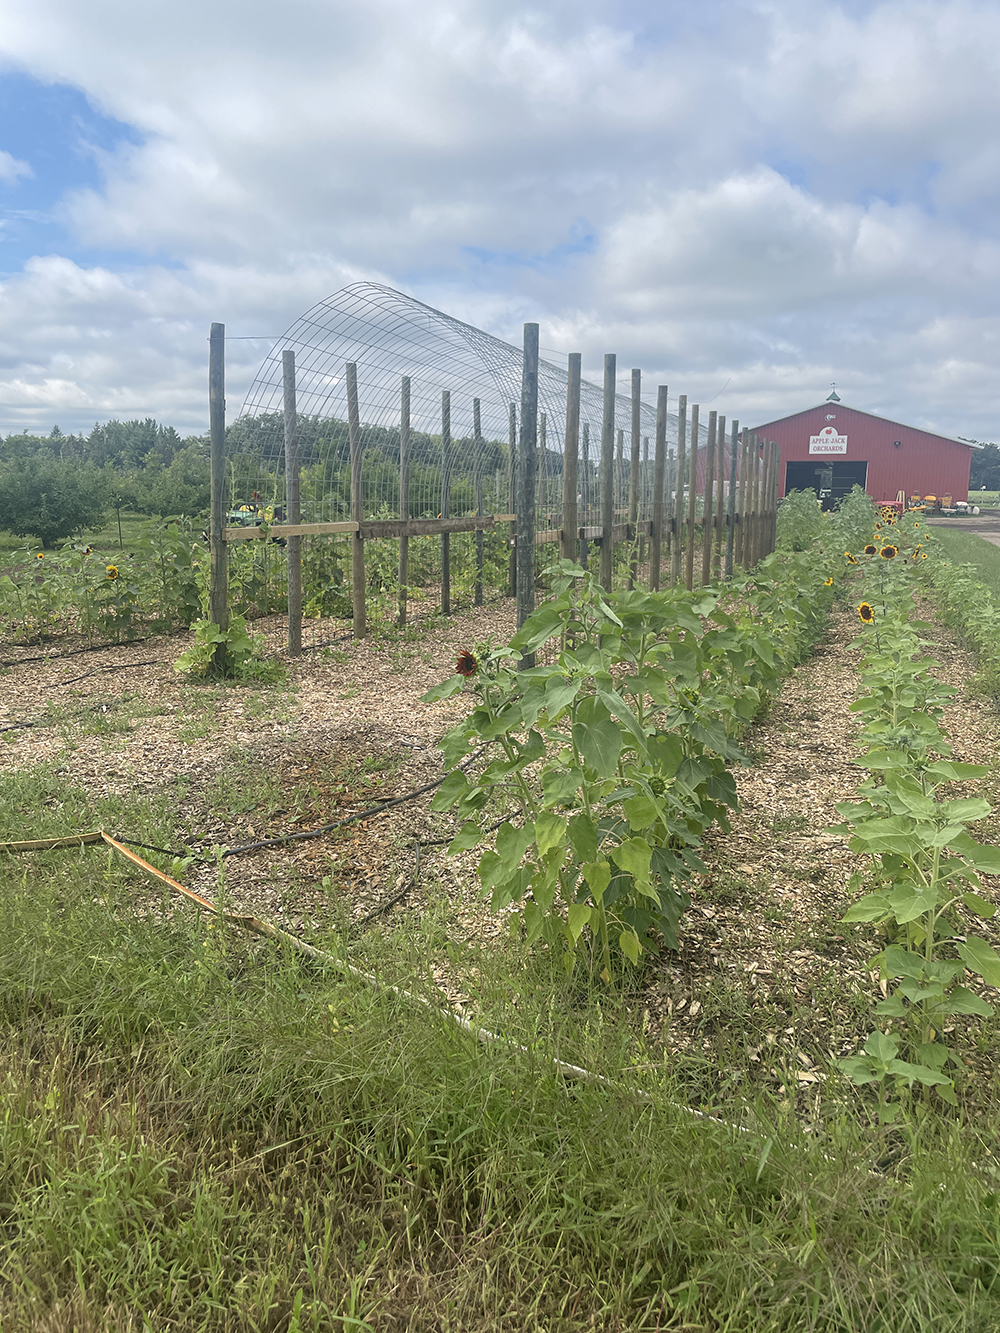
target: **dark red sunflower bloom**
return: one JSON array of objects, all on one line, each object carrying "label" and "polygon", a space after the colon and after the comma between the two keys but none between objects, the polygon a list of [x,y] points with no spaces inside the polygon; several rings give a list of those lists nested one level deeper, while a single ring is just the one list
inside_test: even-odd
[{"label": "dark red sunflower bloom", "polygon": [[456,672],[461,675],[467,678],[471,678],[477,673],[479,664],[474,654],[471,650],[465,649],[458,654],[456,665]]}]

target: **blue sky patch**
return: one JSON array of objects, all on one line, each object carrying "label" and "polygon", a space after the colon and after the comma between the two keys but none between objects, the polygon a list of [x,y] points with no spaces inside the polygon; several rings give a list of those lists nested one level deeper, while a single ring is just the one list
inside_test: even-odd
[{"label": "blue sky patch", "polygon": [[70,191],[87,187],[99,189],[103,186],[100,156],[128,144],[141,144],[142,136],[132,127],[97,111],[80,90],[66,85],[44,83],[19,72],[0,73],[0,149],[29,164],[34,175],[0,184],[0,271],[4,276],[20,270],[30,256],[58,252],[82,264],[97,262],[117,266],[132,258],[119,252],[100,252],[79,245],[55,214],[59,201]]}]

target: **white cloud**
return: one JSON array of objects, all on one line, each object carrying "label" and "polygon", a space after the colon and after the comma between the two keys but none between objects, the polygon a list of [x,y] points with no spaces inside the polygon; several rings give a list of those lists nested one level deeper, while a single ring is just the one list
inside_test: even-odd
[{"label": "white cloud", "polygon": [[28,162],[18,159],[8,152],[0,149],[0,183],[7,184],[16,184],[20,179],[32,177],[33,173],[31,166]]},{"label": "white cloud", "polygon": [[[991,0],[882,0],[848,9],[832,0],[772,0],[707,4],[677,14],[642,0],[617,10],[591,0],[512,5],[495,0],[368,0],[288,0],[279,14],[260,0],[177,0],[169,7],[96,0],[9,0],[0,13],[0,51],[40,79],[75,83],[104,111],[134,126],[144,138],[100,157],[103,185],[65,197],[60,214],[81,246],[150,255],[124,270],[57,256],[35,259],[0,294],[0,429],[57,413],[65,430],[86,414],[148,410],[190,429],[204,426],[204,337],[213,318],[237,332],[278,333],[308,306],[354,276],[378,277],[514,340],[524,318],[540,319],[543,345],[582,349],[594,371],[606,349],[693,396],[721,394],[719,409],[762,418],[809,403],[836,377],[849,401],[952,432],[994,434],[992,388],[1000,257],[991,229],[1000,173],[993,131],[1000,98],[1000,11]],[[263,346],[231,344],[231,408]]]}]

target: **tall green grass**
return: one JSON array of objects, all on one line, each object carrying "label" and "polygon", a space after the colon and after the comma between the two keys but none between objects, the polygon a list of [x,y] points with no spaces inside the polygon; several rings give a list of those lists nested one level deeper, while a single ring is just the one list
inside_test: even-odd
[{"label": "tall green grass", "polygon": [[[810,1137],[779,1107],[745,1108],[719,1091],[720,1112],[748,1119],[750,1134],[693,1118],[671,1103],[684,1097],[671,1069],[640,1070],[642,1045],[621,1019],[627,997],[585,995],[504,947],[480,951],[477,1002],[529,1050],[483,1047],[433,1012],[350,981],[338,967],[304,962],[151,893],[133,868],[92,848],[4,858],[0,877],[0,1330],[287,1330],[538,1331],[585,1329],[865,1333],[994,1330],[1000,1322],[995,1126],[917,1118],[908,1133],[879,1143],[847,1111]],[[361,942],[364,964],[429,994],[429,929]],[[552,1074],[551,1051],[585,1060],[621,1084],[619,1090],[564,1082]],[[168,811],[154,802],[138,821],[149,835],[167,833]],[[22,776],[16,795],[23,829],[31,794]],[[82,819],[86,793],[67,794],[68,804]]]},{"label": "tall green grass", "polygon": [[989,586],[993,595],[1000,601],[1000,548],[973,532],[968,532],[955,528],[935,527],[932,532],[946,555],[955,564],[969,563],[975,567],[977,577]]}]

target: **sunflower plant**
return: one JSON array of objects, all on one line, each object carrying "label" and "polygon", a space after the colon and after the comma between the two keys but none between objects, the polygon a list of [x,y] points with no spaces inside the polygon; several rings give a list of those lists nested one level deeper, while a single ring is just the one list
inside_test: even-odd
[{"label": "sunflower plant", "polygon": [[[753,616],[723,606],[724,589],[605,592],[587,572],[567,561],[552,568],[553,593],[506,647],[463,651],[454,676],[424,695],[427,702],[449,697],[470,683],[474,702],[470,714],[441,740],[448,772],[431,808],[454,811],[461,823],[449,851],[482,847],[478,876],[496,911],[518,904],[517,924],[530,944],[540,939],[562,951],[567,972],[573,970],[582,946],[595,972],[607,981],[621,959],[636,965],[656,933],[674,949],[691,875],[704,870],[698,852],[703,834],[714,822],[728,829],[728,812],[737,805],[732,765],[743,761],[736,740],[815,630],[824,587],[813,563],[800,556],[796,568],[820,587],[801,591],[799,611],[788,611],[789,589],[766,562],[741,588],[740,607],[753,607]],[[553,661],[522,671],[521,658],[548,648]]]},{"label": "sunflower plant", "polygon": [[[1000,955],[982,938],[965,932],[956,909],[984,919],[994,916],[996,908],[981,896],[980,873],[1000,874],[1000,849],[978,843],[967,827],[991,812],[984,798],[948,798],[947,785],[986,775],[985,766],[955,762],[941,722],[944,705],[955,691],[932,674],[936,662],[922,655],[921,633],[932,628],[914,621],[912,596],[907,593],[883,610],[878,635],[866,630],[862,682],[866,692],[851,707],[864,718],[861,765],[869,771],[856,800],[837,805],[843,822],[835,831],[847,835],[851,850],[868,858],[868,865],[852,879],[852,887],[867,890],[842,918],[846,922],[871,922],[882,926],[888,942],[872,961],[892,988],[875,1011],[896,1026],[894,1031],[871,1033],[862,1052],[838,1063],[857,1084],[933,1086],[944,1101],[957,1102],[953,1073],[962,1066],[943,1036],[958,1016],[990,1016],[993,1006],[963,982],[969,972],[991,986],[1000,986]],[[887,1121],[896,1117],[899,1106],[881,1099],[880,1112]]]}]

